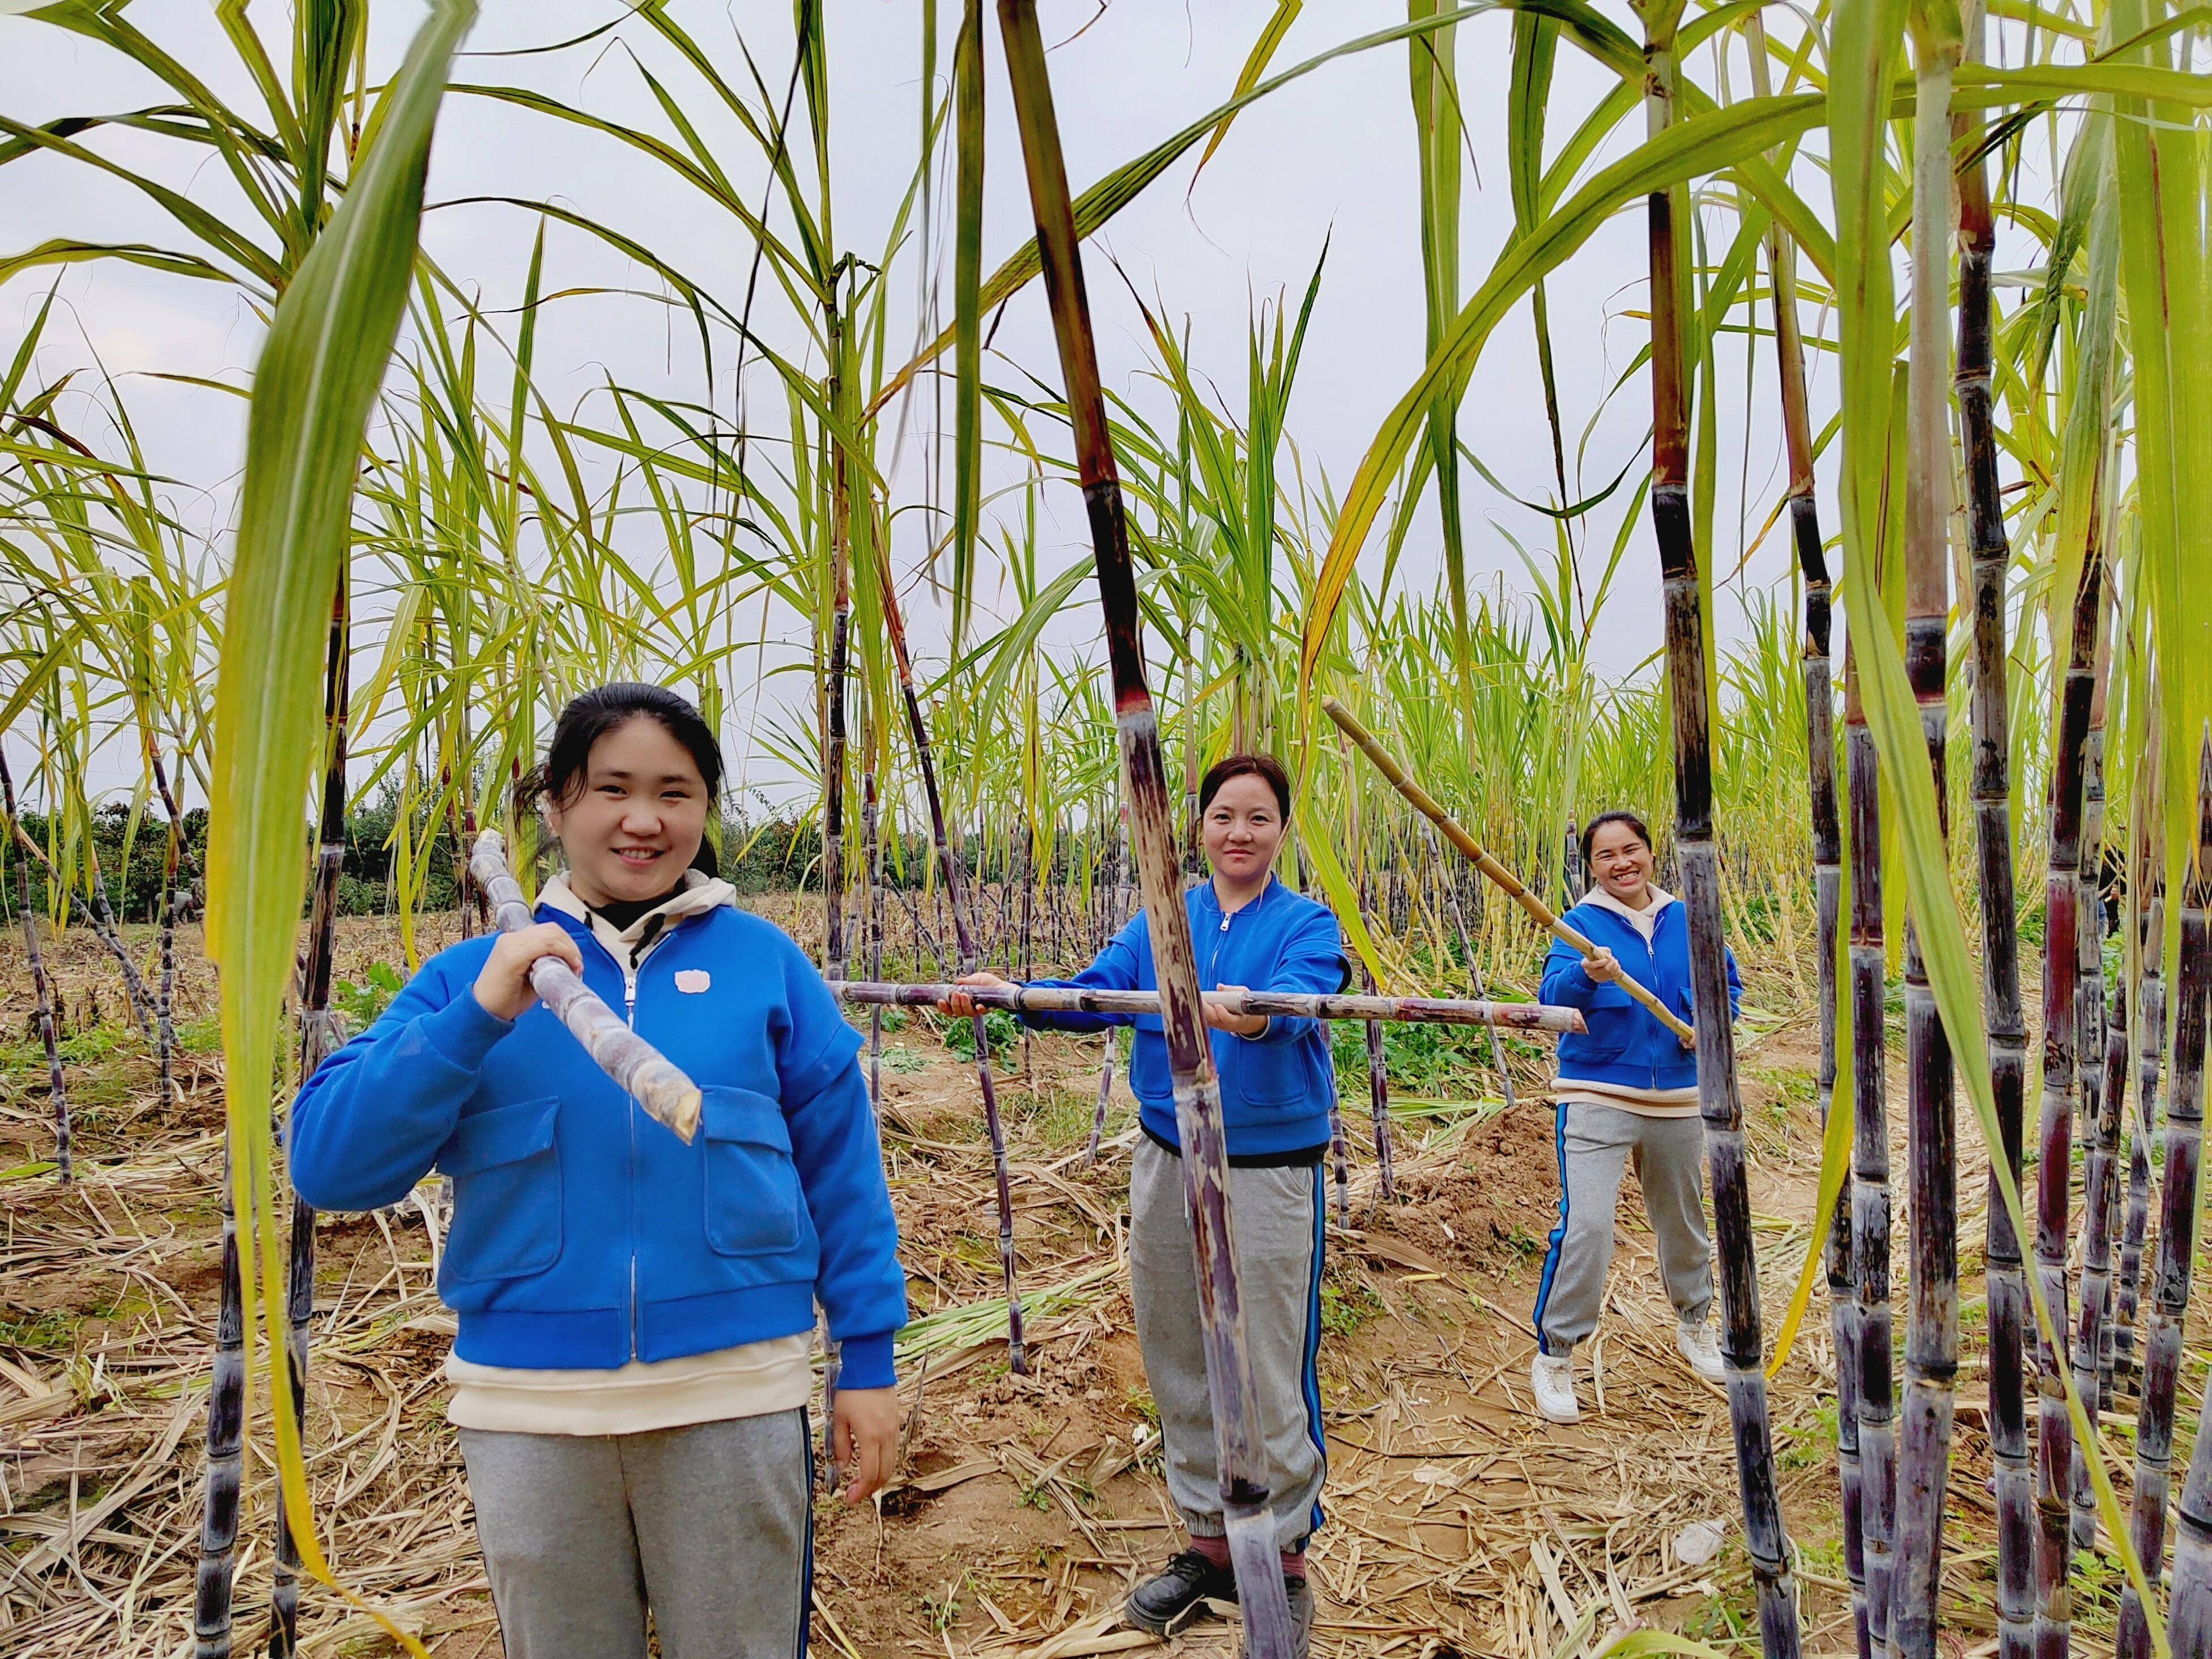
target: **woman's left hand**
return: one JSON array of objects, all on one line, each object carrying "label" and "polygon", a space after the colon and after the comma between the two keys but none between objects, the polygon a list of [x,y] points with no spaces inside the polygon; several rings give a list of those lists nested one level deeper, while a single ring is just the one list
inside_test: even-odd
[{"label": "woman's left hand", "polygon": [[[1234,1013],[1222,1005],[1211,1001],[1201,1001],[1204,1021],[1209,1027],[1245,1037],[1255,1037],[1264,1032],[1269,1022],[1267,1016]],[[1224,985],[1215,988],[1221,993],[1245,994],[1249,988],[1243,986]]]},{"label": "woman's left hand", "polygon": [[848,1504],[856,1505],[866,1501],[886,1486],[894,1471],[902,1414],[894,1388],[837,1390],[835,1401],[833,1438],[837,1462],[848,1480],[842,1496]]}]

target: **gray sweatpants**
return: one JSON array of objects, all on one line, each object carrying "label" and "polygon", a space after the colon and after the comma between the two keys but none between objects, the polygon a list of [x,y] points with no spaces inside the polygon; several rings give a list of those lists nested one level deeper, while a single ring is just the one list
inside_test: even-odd
[{"label": "gray sweatpants", "polygon": [[[1316,1370],[1322,1247],[1322,1194],[1317,1168],[1232,1168],[1230,1191],[1241,1289],[1278,1548],[1297,1549],[1323,1519],[1319,1501],[1326,1462]],[[1224,1528],[1213,1422],[1181,1158],[1140,1135],[1133,1152],[1129,1250],[1134,1310],[1141,1356],[1160,1420],[1169,1494],[1193,1535],[1223,1535]]]},{"label": "gray sweatpants", "polygon": [[459,1430],[477,1529],[507,1659],[645,1659],[649,1607],[664,1659],[802,1659],[811,1592],[812,1463],[806,1411],[803,1409],[623,1436],[586,1437]]},{"label": "gray sweatpants", "polygon": [[1703,1202],[1704,1127],[1698,1116],[1659,1119],[1585,1101],[1565,1101],[1557,1107],[1556,1133],[1562,1192],[1559,1220],[1550,1236],[1534,1318],[1544,1352],[1564,1356],[1595,1331],[1614,1245],[1614,1220],[1624,1166],[1633,1158],[1666,1290],[1680,1321],[1703,1324],[1712,1300],[1711,1257]]}]

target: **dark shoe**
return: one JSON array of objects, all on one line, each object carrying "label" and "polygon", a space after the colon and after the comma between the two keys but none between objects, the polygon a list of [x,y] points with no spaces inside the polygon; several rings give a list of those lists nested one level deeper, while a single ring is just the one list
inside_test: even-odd
[{"label": "dark shoe", "polygon": [[1207,1598],[1234,1601],[1237,1592],[1232,1571],[1216,1565],[1205,1556],[1193,1550],[1176,1554],[1161,1572],[1139,1584],[1130,1595],[1124,1613],[1129,1624],[1162,1638],[1174,1635],[1194,1620]]},{"label": "dark shoe", "polygon": [[[1312,1592],[1306,1578],[1286,1577],[1285,1582],[1294,1636],[1293,1659],[1309,1659],[1314,1608]],[[1247,1653],[1246,1648],[1240,1643],[1240,1659]]]}]

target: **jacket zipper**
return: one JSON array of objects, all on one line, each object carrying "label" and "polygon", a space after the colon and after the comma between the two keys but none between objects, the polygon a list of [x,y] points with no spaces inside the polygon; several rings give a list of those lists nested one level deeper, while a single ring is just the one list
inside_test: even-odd
[{"label": "jacket zipper", "polygon": [[[637,1120],[638,1108],[634,1099],[626,1098],[626,1113],[629,1139],[628,1194],[629,1247],[629,1358],[634,1362],[640,1358],[637,1239],[636,1233]],[[638,971],[637,963],[623,963],[625,982],[625,1018],[629,1029],[635,1033]]]}]

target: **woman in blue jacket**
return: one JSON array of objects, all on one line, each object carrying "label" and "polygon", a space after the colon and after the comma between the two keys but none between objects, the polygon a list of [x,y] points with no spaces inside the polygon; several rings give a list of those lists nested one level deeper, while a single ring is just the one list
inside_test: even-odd
[{"label": "woman in blue jacket", "polygon": [[[1564,919],[1601,948],[1591,960],[1557,940],[1547,953],[1540,1001],[1582,1009],[1588,1030],[1562,1037],[1558,1050],[1556,1137],[1562,1189],[1559,1220],[1550,1236],[1534,1312],[1539,1342],[1530,1380],[1539,1413],[1553,1422],[1574,1422],[1580,1415],[1572,1379],[1572,1349],[1595,1330],[1614,1243],[1613,1221],[1622,1173],[1634,1160],[1666,1289],[1678,1315],[1677,1346],[1698,1376],[1724,1383],[1724,1364],[1706,1321],[1713,1295],[1711,1252],[1704,1212],[1703,1142],[1694,1052],[1620,987],[1624,975],[1638,981],[1687,1023],[1694,1020],[1685,907],[1651,880],[1655,860],[1649,830],[1633,813],[1614,811],[1595,816],[1582,832],[1582,851],[1595,884]],[[1731,1018],[1741,989],[1732,954],[1728,962]]]},{"label": "woman in blue jacket", "polygon": [[[1325,1455],[1316,1373],[1323,1227],[1321,1157],[1330,1141],[1335,1084],[1324,1022],[1233,1015],[1210,1005],[1205,1011],[1225,1120],[1237,1257],[1276,1530],[1302,1654],[1312,1613],[1303,1558],[1307,1537],[1320,1522]],[[1136,1325],[1149,1386],[1159,1413],[1169,1489],[1189,1534],[1189,1546],[1131,1594],[1127,1617],[1140,1627],[1167,1635],[1196,1616],[1206,1597],[1233,1598],[1175,1106],[1160,1018],[1069,1014],[1024,1014],[1033,1025],[1075,1031],[1134,1025],[1128,1085],[1139,1103],[1141,1135],[1133,1154],[1129,1251]],[[1272,875],[1290,806],[1290,787],[1282,766],[1268,756],[1231,755],[1208,770],[1199,791],[1201,839],[1212,875],[1185,896],[1201,988],[1336,994],[1348,977],[1337,922],[1328,908],[1290,890]],[[1080,975],[1033,985],[1149,990],[1157,987],[1146,917],[1140,913]],[[974,1003],[956,994],[946,1011],[972,1015]],[[1004,985],[996,976],[977,973],[963,983]]]},{"label": "woman in blue jacket", "polygon": [[[907,1304],[875,1124],[856,1054],[860,1042],[814,968],[781,930],[736,908],[702,841],[722,772],[714,736],[690,703],[659,686],[616,684],[578,696],[562,713],[533,787],[568,866],[542,892],[533,927],[459,943],[428,961],[380,1019],[322,1065],[294,1103],[289,1132],[292,1177],[303,1200],[322,1210],[364,1210],[398,1202],[434,1167],[453,1183],[454,1209],[437,1282],[459,1324],[447,1375],[492,1593],[509,1659],[645,1659],[648,1607],[666,1659],[788,1659],[805,1651],[811,1573],[812,1467],[806,1416],[817,1301],[843,1352],[833,1435],[850,1503],[878,1491],[891,1472],[899,1424],[891,1349]],[[529,965],[556,956],[702,1089],[702,1129],[687,1146],[623,1094],[532,994]]]}]

